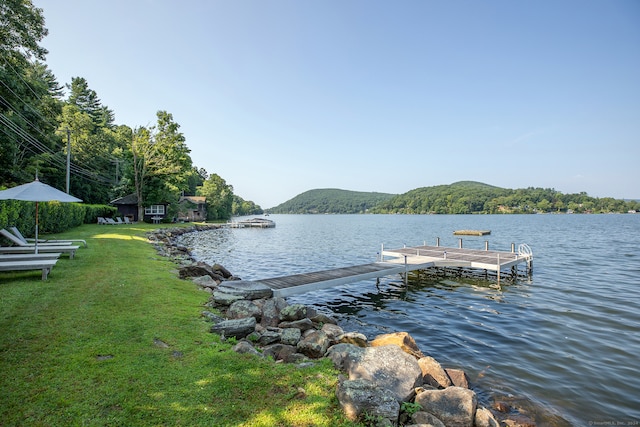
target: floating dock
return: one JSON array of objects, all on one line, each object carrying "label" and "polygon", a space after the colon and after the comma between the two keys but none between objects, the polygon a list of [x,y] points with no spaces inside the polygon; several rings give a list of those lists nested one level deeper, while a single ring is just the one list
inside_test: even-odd
[{"label": "floating dock", "polygon": [[531,276],[533,255],[531,250],[526,244],[521,244],[516,253],[514,244],[511,252],[467,249],[425,245],[421,246],[387,250],[382,246],[378,261],[367,264],[265,279],[254,281],[270,287],[274,292],[274,296],[285,297],[320,289],[376,278],[399,274],[403,275],[406,281],[408,272],[442,268],[469,269],[495,272],[499,283],[502,274],[507,274],[513,277],[518,276],[518,267],[524,264],[527,274]]}]

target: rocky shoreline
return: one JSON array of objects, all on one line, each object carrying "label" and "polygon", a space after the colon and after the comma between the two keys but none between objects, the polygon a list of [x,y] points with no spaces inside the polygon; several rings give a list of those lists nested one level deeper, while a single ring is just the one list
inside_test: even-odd
[{"label": "rocky shoreline", "polygon": [[249,353],[261,358],[271,357],[275,363],[290,363],[301,368],[319,358],[329,358],[341,373],[335,394],[347,417],[374,426],[448,427],[529,426],[536,425],[523,409],[514,407],[503,401],[492,402],[491,408],[480,407],[475,391],[471,388],[466,374],[462,370],[445,368],[434,358],[423,353],[409,334],[402,332],[380,335],[371,340],[359,332],[345,332],[333,317],[301,304],[288,304],[284,298],[274,298],[271,289],[254,282],[240,280],[219,264],[211,266],[192,259],[188,248],[176,244],[175,238],[182,234],[220,228],[217,223],[178,228],[158,229],[147,235],[161,255],[169,257],[179,264],[179,277],[190,280],[210,293],[203,316],[212,323],[210,331],[235,342],[234,350],[240,353]]}]

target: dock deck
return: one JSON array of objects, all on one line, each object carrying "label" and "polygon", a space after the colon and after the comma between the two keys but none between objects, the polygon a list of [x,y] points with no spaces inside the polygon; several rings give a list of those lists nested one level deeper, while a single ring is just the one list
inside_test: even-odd
[{"label": "dock deck", "polygon": [[453,268],[466,268],[496,271],[499,282],[501,271],[505,269],[515,269],[519,264],[526,263],[527,271],[531,272],[533,255],[527,245],[520,245],[519,252],[494,251],[444,247],[438,246],[426,246],[406,247],[399,249],[386,250],[382,248],[379,261],[373,263],[265,279],[255,281],[273,289],[275,296],[285,297],[315,290],[376,278],[399,274],[405,275],[409,272],[419,270],[425,270],[436,267]]}]

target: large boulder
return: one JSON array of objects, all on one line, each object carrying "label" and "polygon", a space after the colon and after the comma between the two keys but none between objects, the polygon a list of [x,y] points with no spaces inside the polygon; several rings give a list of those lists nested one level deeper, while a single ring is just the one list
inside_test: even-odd
[{"label": "large boulder", "polygon": [[336,394],[340,404],[347,417],[354,421],[365,415],[378,418],[383,423],[376,425],[391,426],[396,425],[400,410],[400,403],[396,400],[395,396],[391,391],[378,386],[374,382],[364,379],[358,379],[354,380],[346,380],[340,383],[337,388]]},{"label": "large boulder", "polygon": [[254,317],[258,321],[261,319],[262,312],[258,306],[249,300],[239,300],[232,303],[229,307],[227,313],[227,317],[231,319],[239,319],[249,317]]},{"label": "large boulder", "polygon": [[294,328],[286,328],[282,330],[280,340],[283,344],[295,346],[297,345],[301,338],[301,333],[300,329]]},{"label": "large boulder", "polygon": [[253,300],[263,298],[272,298],[273,293],[272,289],[265,285],[260,283],[251,281],[236,280],[234,281],[227,281],[221,284],[219,288],[219,291],[229,294],[241,296],[244,299]]},{"label": "large boulder", "polygon": [[277,326],[280,322],[280,311],[288,305],[285,299],[280,297],[274,297],[276,298],[271,298],[265,301],[262,308],[262,315],[261,324],[266,327],[273,327]]},{"label": "large boulder", "polygon": [[422,385],[422,372],[415,358],[405,352],[397,345],[365,348],[360,358],[348,363],[347,370],[350,380],[363,379],[371,381],[379,387],[390,390],[398,402],[409,401],[413,396],[415,388]]},{"label": "large boulder", "polygon": [[230,294],[217,290],[213,292],[211,299],[214,304],[218,306],[230,306],[233,302],[238,301],[243,299],[243,297],[239,295]]},{"label": "large boulder", "polygon": [[419,404],[423,410],[434,415],[444,423],[448,427],[473,427],[475,415],[477,407],[477,399],[476,394],[472,390],[459,387],[450,387],[442,390],[426,390],[419,393],[415,399],[415,403]]},{"label": "large boulder", "polygon": [[324,356],[330,344],[330,341],[327,335],[322,331],[313,331],[296,344],[299,352],[311,358],[320,358]]},{"label": "large boulder", "polygon": [[406,332],[398,332],[394,333],[384,334],[378,336],[370,343],[372,347],[392,345],[397,345],[405,352],[417,358],[425,357],[422,352],[421,352],[412,336]]},{"label": "large boulder", "polygon": [[216,281],[220,282],[224,280],[224,277],[216,272],[212,267],[204,263],[199,262],[190,265],[184,266],[179,269],[179,277],[182,279],[190,278],[199,277],[207,275]]},{"label": "large boulder", "polygon": [[281,321],[296,321],[304,319],[307,315],[307,307],[302,304],[293,304],[285,307],[280,310],[280,317]]},{"label": "large boulder", "polygon": [[444,388],[452,386],[452,382],[447,373],[442,367],[439,362],[430,356],[428,356],[418,359],[418,364],[422,370],[424,383],[432,386],[436,388]]},{"label": "large boulder", "polygon": [[335,368],[341,371],[346,372],[350,363],[359,360],[362,356],[365,350],[364,348],[353,344],[341,343],[330,347],[325,355],[328,358],[333,362]]},{"label": "large boulder", "polygon": [[238,339],[246,337],[254,331],[257,323],[255,317],[246,317],[248,318],[226,320],[215,324],[211,328],[211,332],[219,334],[225,337],[234,337]]}]

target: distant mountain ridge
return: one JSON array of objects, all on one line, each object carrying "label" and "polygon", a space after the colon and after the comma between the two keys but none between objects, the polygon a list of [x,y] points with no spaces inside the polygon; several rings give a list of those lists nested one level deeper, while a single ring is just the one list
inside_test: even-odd
[{"label": "distant mountain ridge", "polygon": [[518,189],[508,189],[474,181],[460,181],[452,184],[417,188],[400,195],[374,192],[361,192],[337,189],[316,189],[307,191],[273,208],[267,210],[271,213],[290,214],[355,214],[359,213],[404,214],[485,214],[508,213],[598,213],[615,212],[624,213],[636,211],[640,212],[640,204],[637,200],[629,201],[606,198],[592,198],[584,192],[573,194],[564,194],[553,189],[534,188]]},{"label": "distant mountain ridge", "polygon": [[397,195],[394,194],[381,193],[373,192],[361,192],[338,189],[315,189],[304,192],[285,202],[275,207],[268,209],[268,213],[293,214],[323,214],[327,213],[340,214],[350,214],[365,213],[371,208]]}]

